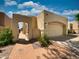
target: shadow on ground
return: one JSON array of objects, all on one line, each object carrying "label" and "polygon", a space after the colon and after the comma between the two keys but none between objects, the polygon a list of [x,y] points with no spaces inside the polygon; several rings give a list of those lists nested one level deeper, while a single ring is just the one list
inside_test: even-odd
[{"label": "shadow on ground", "polygon": [[15,43],[24,44],[28,44],[33,43],[37,41],[36,39],[31,39],[28,41],[27,41],[24,39],[20,39]]},{"label": "shadow on ground", "polygon": [[[78,59],[79,58],[79,54],[76,53],[71,50],[67,50],[63,49],[63,51],[59,50],[60,49],[56,49],[52,48],[54,49],[48,49],[50,50],[50,54],[49,52],[46,53],[50,56],[45,55],[47,54],[41,54],[47,59]],[[62,48],[61,47],[61,49],[62,49]]]},{"label": "shadow on ground", "polygon": [[[68,46],[67,46],[60,42],[61,44],[54,42],[52,46],[51,44],[51,47],[48,47],[47,52],[47,54],[43,53],[42,55],[46,58],[44,59],[79,59],[79,50],[74,49]],[[40,59],[40,58],[39,57],[39,59]]]},{"label": "shadow on ground", "polygon": [[68,35],[66,36],[62,36],[50,38],[51,39],[55,41],[64,41],[75,38],[78,36],[76,35]]},{"label": "shadow on ground", "polygon": [[[58,41],[64,41],[75,38],[78,36],[76,35],[68,35],[66,36],[53,37],[49,39],[51,40]],[[33,43],[37,41],[36,39],[31,39],[28,41],[27,41],[24,39],[20,39],[15,43],[24,44],[28,44]]]}]

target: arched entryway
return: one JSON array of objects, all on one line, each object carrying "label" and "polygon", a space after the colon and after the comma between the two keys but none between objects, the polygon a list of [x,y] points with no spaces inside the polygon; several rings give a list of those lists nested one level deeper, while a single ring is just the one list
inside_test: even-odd
[{"label": "arched entryway", "polygon": [[[13,32],[14,38],[18,39],[20,31],[24,33],[22,34],[25,34],[28,38],[30,42],[31,39],[35,39],[39,37],[40,35],[40,31],[37,26],[37,18],[35,17],[30,17],[22,15],[14,14],[13,17],[13,26],[14,24]],[[20,26],[20,27],[19,28],[19,26]],[[27,34],[28,34],[28,35],[27,36]]]},{"label": "arched entryway", "polygon": [[18,38],[20,39],[24,39],[28,41],[28,23],[20,22],[18,22],[18,27],[19,33]]},{"label": "arched entryway", "polygon": [[13,14],[13,26],[14,24],[13,33],[14,37],[16,40],[21,39],[29,40],[29,36],[30,34],[29,33],[30,29],[29,31],[30,26],[29,23],[30,25],[29,17],[17,14]]}]

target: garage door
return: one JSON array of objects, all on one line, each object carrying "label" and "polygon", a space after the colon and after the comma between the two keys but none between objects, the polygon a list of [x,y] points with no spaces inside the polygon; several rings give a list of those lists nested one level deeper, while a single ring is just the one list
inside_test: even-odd
[{"label": "garage door", "polygon": [[59,36],[63,35],[63,25],[59,23],[53,23],[46,25],[45,32],[47,35],[47,36],[52,37]]}]

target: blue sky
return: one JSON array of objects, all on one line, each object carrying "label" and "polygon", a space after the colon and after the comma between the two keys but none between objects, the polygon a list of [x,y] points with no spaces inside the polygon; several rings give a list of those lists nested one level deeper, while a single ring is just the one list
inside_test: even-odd
[{"label": "blue sky", "polygon": [[47,10],[54,13],[64,16],[66,16],[70,21],[73,20],[74,20],[74,15],[78,13],[79,13],[79,0],[0,0],[0,11],[4,12],[11,17],[12,17],[12,14],[15,13],[25,15],[33,15],[31,16],[39,14],[42,10]]}]

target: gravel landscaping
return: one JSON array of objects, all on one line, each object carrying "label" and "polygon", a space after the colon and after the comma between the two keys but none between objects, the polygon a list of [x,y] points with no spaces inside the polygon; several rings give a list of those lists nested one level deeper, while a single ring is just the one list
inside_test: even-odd
[{"label": "gravel landscaping", "polygon": [[4,47],[0,47],[0,59],[79,59],[79,37],[74,37],[76,38],[72,38],[68,40],[64,41],[55,41],[51,40],[52,44],[51,45],[50,44],[48,48],[42,47],[41,46],[39,43],[40,42],[35,42],[31,44],[32,43],[28,44],[22,44],[18,43],[14,45],[9,45]]},{"label": "gravel landscaping", "polygon": [[7,45],[9,46],[0,47],[0,59],[8,59],[8,57],[10,53],[13,48],[14,45]]},{"label": "gravel landscaping", "polygon": [[44,47],[40,46],[39,42],[36,42],[32,44],[16,44],[9,57],[9,59],[79,59],[79,43],[75,44],[77,42],[79,42],[78,38],[79,40],[79,37],[74,38],[69,40],[63,41],[53,41],[52,39],[51,43],[52,42],[51,46],[50,44],[49,47]]}]

